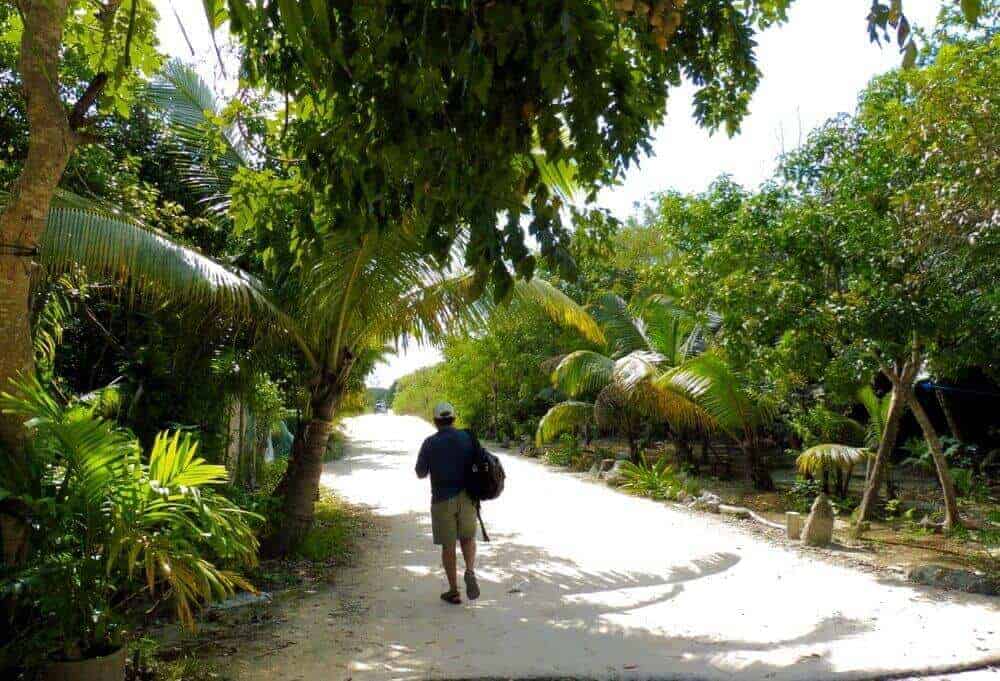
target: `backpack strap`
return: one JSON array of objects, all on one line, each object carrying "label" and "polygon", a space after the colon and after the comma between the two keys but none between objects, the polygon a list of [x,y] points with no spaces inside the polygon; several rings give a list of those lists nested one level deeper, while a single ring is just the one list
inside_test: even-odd
[{"label": "backpack strap", "polygon": [[476,508],[477,516],[482,534],[484,542],[488,543],[491,541],[489,536],[486,530],[485,525],[482,519],[481,512],[481,504],[478,500],[476,503]]},{"label": "backpack strap", "polygon": [[477,454],[484,450],[481,444],[474,432],[470,429],[463,429],[468,434],[472,441],[474,450]]}]

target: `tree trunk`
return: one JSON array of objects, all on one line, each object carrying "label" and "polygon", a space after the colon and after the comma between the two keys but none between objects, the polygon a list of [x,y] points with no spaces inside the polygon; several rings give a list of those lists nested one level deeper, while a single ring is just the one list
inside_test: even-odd
[{"label": "tree trunk", "polygon": [[694,466],[691,446],[686,436],[682,434],[679,434],[675,442],[676,454],[676,458],[679,464],[690,466]]},{"label": "tree trunk", "polygon": [[966,440],[955,415],[951,408],[950,401],[945,391],[936,388],[935,393],[938,403],[941,408],[952,436],[957,440],[964,443]]},{"label": "tree trunk", "polygon": [[[23,0],[19,3],[24,22],[19,61],[29,127],[28,153],[20,175],[12,188],[11,200],[0,215],[0,335],[3,345],[0,355],[0,390],[9,390],[9,381],[19,374],[31,374],[34,365],[29,313],[30,258],[44,229],[52,197],[77,142],[60,96],[59,68],[63,26],[67,17],[68,0]],[[0,448],[12,452],[19,451],[23,432],[21,418],[0,413]]]},{"label": "tree trunk", "polygon": [[629,452],[629,459],[633,464],[640,465],[643,463],[640,454],[640,449],[638,441],[634,435],[630,433],[627,437],[627,440]]},{"label": "tree trunk", "polygon": [[747,481],[755,490],[762,491],[775,491],[775,485],[772,477],[755,444],[740,444],[744,455],[745,476]]},{"label": "tree trunk", "polygon": [[324,372],[312,390],[310,406],[311,416],[300,447],[293,447],[294,461],[290,460],[284,483],[284,494],[281,523],[273,535],[264,544],[263,550],[268,556],[286,556],[307,533],[312,524],[325,452],[334,426],[333,418],[345,391],[354,361],[354,355],[346,349],[340,353],[337,369],[333,372]]},{"label": "tree trunk", "polygon": [[857,521],[859,526],[863,521],[867,520],[877,500],[879,488],[889,459],[894,448],[899,426],[905,409],[905,399],[896,387],[894,381],[886,423],[872,467],[866,483],[862,501],[857,511]]},{"label": "tree trunk", "polygon": [[941,442],[936,430],[912,389],[908,385],[906,394],[906,398],[911,410],[919,424],[930,449],[943,493],[945,510],[944,527],[949,530],[960,523],[960,519],[955,490],[954,483],[949,470]]}]

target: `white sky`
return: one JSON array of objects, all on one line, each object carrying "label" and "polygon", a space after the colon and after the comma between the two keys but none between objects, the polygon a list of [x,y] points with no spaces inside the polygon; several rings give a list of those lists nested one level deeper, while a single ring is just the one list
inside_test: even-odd
[{"label": "white sky", "polygon": [[[653,141],[653,155],[631,170],[620,185],[603,191],[597,202],[623,219],[633,213],[636,204],[645,202],[655,192],[672,188],[684,191],[701,191],[716,176],[726,173],[745,186],[754,187],[772,174],[778,154],[796,147],[810,130],[835,114],[853,111],[858,93],[873,76],[899,64],[900,56],[894,48],[869,44],[865,20],[870,0],[795,0],[787,24],[759,35],[758,61],[763,77],[739,136],[729,139],[723,132],[711,137],[692,121],[692,88],[685,86],[673,91],[666,120]],[[210,39],[200,0],[154,0],[161,13],[159,33],[162,51],[196,64],[205,77],[223,93],[233,92],[232,67],[223,79]],[[378,366],[368,380],[369,385],[389,386],[396,378],[442,359],[437,349],[411,347],[406,353]],[[912,26],[931,28],[942,0],[908,0],[904,5]],[[180,16],[195,51],[194,57],[180,31],[173,10]]]}]

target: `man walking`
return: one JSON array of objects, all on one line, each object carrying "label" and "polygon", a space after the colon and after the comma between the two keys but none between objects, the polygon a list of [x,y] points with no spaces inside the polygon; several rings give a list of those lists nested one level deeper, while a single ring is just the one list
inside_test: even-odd
[{"label": "man walking", "polygon": [[470,433],[453,428],[456,414],[449,403],[440,403],[434,409],[434,422],[439,431],[422,442],[416,465],[416,475],[421,479],[430,475],[432,495],[431,509],[433,542],[442,547],[442,562],[449,584],[449,590],[441,595],[442,600],[454,604],[461,604],[457,578],[456,543],[460,543],[466,569],[464,577],[467,597],[471,600],[478,598],[480,591],[475,572],[477,517],[476,506],[466,491],[466,465],[475,454],[474,441]]}]

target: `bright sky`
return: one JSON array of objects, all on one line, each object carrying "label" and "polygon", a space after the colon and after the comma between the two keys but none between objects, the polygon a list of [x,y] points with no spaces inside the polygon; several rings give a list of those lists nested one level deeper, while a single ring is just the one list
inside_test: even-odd
[{"label": "bright sky", "polygon": [[[796,147],[810,130],[835,114],[853,111],[858,93],[873,76],[898,65],[901,56],[891,47],[881,48],[868,42],[865,19],[870,0],[798,0],[793,4],[788,24],[761,34],[757,54],[763,77],[739,136],[731,139],[721,133],[711,137],[693,122],[691,104],[692,88],[683,86],[672,93],[666,120],[655,136],[653,155],[631,171],[620,185],[604,190],[598,202],[624,219],[655,192],[672,188],[684,191],[700,191],[719,174],[731,174],[736,181],[753,188],[772,174],[778,154]],[[230,79],[223,78],[210,39],[199,0],[155,0],[162,17],[159,33],[163,51],[196,64],[207,79],[223,92],[232,92],[232,67],[228,68]],[[368,379],[368,384],[388,387],[396,378],[441,360],[441,354],[434,348],[412,348],[378,367]],[[904,6],[912,25],[931,28],[942,0],[907,0]],[[195,54],[181,34],[174,11],[181,17]]]}]

